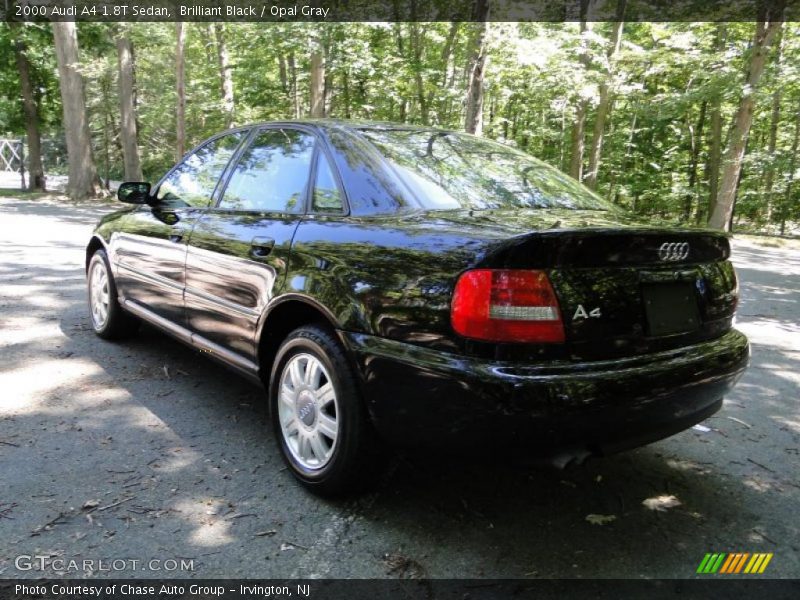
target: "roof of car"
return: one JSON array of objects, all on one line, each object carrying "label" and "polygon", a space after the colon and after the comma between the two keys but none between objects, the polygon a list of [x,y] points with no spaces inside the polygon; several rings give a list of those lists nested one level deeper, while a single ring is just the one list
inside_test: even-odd
[{"label": "roof of car", "polygon": [[242,127],[249,127],[271,125],[290,125],[294,124],[315,126],[328,129],[339,129],[360,130],[365,129],[386,130],[390,129],[394,130],[425,131],[438,131],[450,133],[458,133],[453,130],[440,128],[431,126],[382,121],[357,120],[322,118],[311,118],[307,119],[300,119],[267,121],[252,123],[244,125]]}]

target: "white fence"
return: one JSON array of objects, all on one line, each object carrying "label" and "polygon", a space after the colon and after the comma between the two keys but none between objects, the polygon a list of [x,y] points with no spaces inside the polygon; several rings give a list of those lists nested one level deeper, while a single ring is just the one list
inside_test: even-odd
[{"label": "white fence", "polygon": [[22,140],[16,139],[0,138],[0,178],[0,186],[5,187],[18,187],[22,189],[26,187],[24,147]]}]

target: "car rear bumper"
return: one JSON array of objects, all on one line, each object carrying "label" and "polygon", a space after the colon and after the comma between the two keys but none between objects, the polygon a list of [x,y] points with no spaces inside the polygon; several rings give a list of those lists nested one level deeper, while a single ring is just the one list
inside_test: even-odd
[{"label": "car rear bumper", "polygon": [[749,345],[746,337],[734,329],[719,338],[687,347],[632,358],[579,363],[563,362],[540,365],[511,364],[470,358],[372,336],[341,332],[357,362],[369,411],[379,433],[392,444],[415,448],[432,448],[491,453],[525,449],[525,456],[556,455],[606,454],[652,442],[686,429],[720,409],[723,397],[741,376],[749,363]]}]

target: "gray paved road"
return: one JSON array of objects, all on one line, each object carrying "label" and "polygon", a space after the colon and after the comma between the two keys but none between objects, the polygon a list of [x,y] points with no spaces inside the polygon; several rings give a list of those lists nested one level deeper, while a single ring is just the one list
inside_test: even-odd
[{"label": "gray paved road", "polygon": [[[435,457],[427,464],[398,461],[371,494],[356,500],[329,503],[307,495],[283,469],[267,425],[260,391],[150,328],[130,343],[114,344],[98,341],[91,332],[84,299],[83,248],[92,224],[104,208],[6,199],[0,205],[0,577],[38,577],[18,556],[43,555],[70,560],[142,560],[118,575],[216,577],[252,576],[411,577],[688,577],[707,551],[775,552],[767,574],[792,578],[800,575],[798,522],[800,445],[800,258],[797,251],[736,243],[736,258],[744,294],[738,323],[753,341],[753,365],[719,414],[705,422],[710,432],[691,431],[639,450],[563,472],[482,467]],[[644,506],[644,501],[672,495],[680,504],[660,512]],[[150,560],[193,560],[193,571],[166,571],[173,563],[146,564]],[[592,524],[586,516],[599,514],[604,524]]]}]

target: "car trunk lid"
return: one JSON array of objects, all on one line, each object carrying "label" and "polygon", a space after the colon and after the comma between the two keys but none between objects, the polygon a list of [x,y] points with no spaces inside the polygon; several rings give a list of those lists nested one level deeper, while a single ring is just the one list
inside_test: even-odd
[{"label": "car trunk lid", "polygon": [[581,360],[620,357],[674,348],[715,337],[730,329],[736,305],[737,287],[735,274],[729,261],[730,247],[725,234],[701,230],[649,227],[620,223],[592,224],[586,222],[520,233],[495,242],[476,267],[503,269],[545,269],[558,299],[565,332],[565,345],[570,357]]}]

